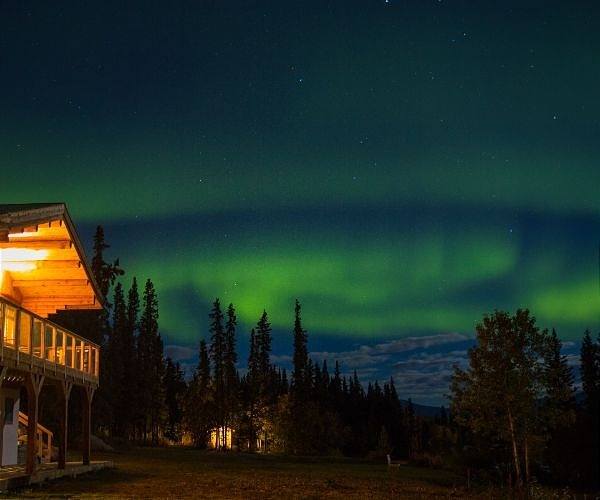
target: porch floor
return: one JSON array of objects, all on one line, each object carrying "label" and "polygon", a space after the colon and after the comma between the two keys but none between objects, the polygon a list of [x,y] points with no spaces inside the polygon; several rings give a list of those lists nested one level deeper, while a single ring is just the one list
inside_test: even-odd
[{"label": "porch floor", "polygon": [[41,483],[47,480],[51,480],[66,477],[74,477],[78,475],[107,468],[110,468],[114,466],[112,461],[93,461],[88,465],[84,465],[80,462],[67,462],[65,469],[58,469],[58,464],[54,462],[40,464],[33,475],[29,475],[25,473],[25,465],[17,465],[0,467],[0,492],[2,492],[16,488]]}]

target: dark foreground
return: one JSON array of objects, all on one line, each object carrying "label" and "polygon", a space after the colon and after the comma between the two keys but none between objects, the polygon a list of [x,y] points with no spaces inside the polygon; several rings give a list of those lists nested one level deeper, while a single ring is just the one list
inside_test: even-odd
[{"label": "dark foreground", "polygon": [[463,498],[473,496],[490,498],[490,491],[469,494],[464,490],[462,479],[444,471],[432,469],[408,467],[388,468],[386,464],[344,459],[316,459],[240,454],[221,454],[182,448],[141,448],[122,453],[95,454],[94,458],[112,460],[117,467],[72,479],[62,479],[33,489],[14,492],[20,497],[85,498],[355,498]]}]

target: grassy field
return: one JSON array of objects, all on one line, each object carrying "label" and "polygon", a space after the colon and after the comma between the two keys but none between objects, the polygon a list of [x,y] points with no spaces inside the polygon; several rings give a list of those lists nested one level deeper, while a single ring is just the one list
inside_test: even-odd
[{"label": "grassy field", "polygon": [[386,464],[344,459],[316,459],[240,454],[221,454],[182,448],[144,448],[121,453],[95,455],[93,459],[106,459],[114,461],[116,468],[71,479],[62,479],[30,490],[15,492],[20,496],[30,497],[77,498],[298,498],[463,498],[467,496],[461,486],[463,480],[441,470],[408,467],[388,468]]}]

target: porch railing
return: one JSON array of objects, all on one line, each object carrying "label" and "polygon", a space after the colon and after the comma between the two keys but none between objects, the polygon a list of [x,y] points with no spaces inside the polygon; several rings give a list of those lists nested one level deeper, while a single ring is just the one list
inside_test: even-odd
[{"label": "porch railing", "polygon": [[63,375],[71,375],[98,384],[100,349],[98,345],[1,297],[0,298],[0,360],[8,357],[15,359],[19,365],[26,364],[41,367],[45,371],[49,370],[57,376]]}]

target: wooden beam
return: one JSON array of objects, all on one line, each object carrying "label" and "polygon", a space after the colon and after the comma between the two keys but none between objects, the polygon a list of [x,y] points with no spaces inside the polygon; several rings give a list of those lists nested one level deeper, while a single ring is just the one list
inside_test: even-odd
[{"label": "wooden beam", "polygon": [[40,249],[68,249],[72,248],[72,244],[71,240],[43,240],[23,238],[24,239],[15,239],[8,242],[0,242],[0,248],[17,248]]},{"label": "wooden beam", "polygon": [[3,262],[7,264],[17,263],[22,264],[29,264],[34,267],[38,269],[57,269],[80,268],[82,267],[81,262],[78,258],[74,258],[62,260],[33,260],[30,258],[18,259],[20,260],[14,259],[3,258]]},{"label": "wooden beam", "polygon": [[88,300],[93,303],[94,297],[88,293],[81,293],[77,294],[69,293],[60,293],[60,291],[56,293],[40,295],[36,296],[34,295],[30,295],[24,298],[21,302],[34,302],[37,300],[44,300],[56,302],[68,302],[71,300]]},{"label": "wooden beam", "polygon": [[87,277],[83,269],[79,268],[47,269],[38,269],[28,270],[26,266],[24,270],[17,270],[9,269],[8,272],[10,272],[13,280],[41,281],[48,280],[79,279],[87,281]]},{"label": "wooden beam", "polygon": [[36,300],[33,298],[57,299],[59,300],[75,298],[88,298],[92,300],[93,295],[89,295],[91,291],[89,287],[84,287],[64,286],[62,287],[26,287],[17,289],[23,294],[21,300],[27,300],[31,301]]},{"label": "wooden beam", "polygon": [[[63,307],[68,303],[64,300],[48,299],[39,298],[34,300],[24,300],[21,305],[26,308],[37,307],[47,307],[56,306]],[[78,305],[84,305],[93,304],[94,302],[88,298],[78,298],[76,299],[69,299],[68,304],[73,306]]]},{"label": "wooden beam", "polygon": [[43,287],[47,288],[56,287],[62,287],[83,286],[87,287],[89,285],[89,281],[86,279],[33,279],[29,280],[17,279],[13,279],[13,286],[18,288],[29,287]]},{"label": "wooden beam", "polygon": [[73,304],[66,304],[65,307],[66,310],[88,310],[86,309],[94,310],[98,310],[102,309],[102,305],[101,307],[98,303],[92,303],[90,304],[81,304],[77,305]]},{"label": "wooden beam", "polygon": [[49,227],[48,223],[40,224],[26,228],[13,228],[9,230],[10,238],[23,238],[30,237],[35,234],[36,235],[64,235],[70,239],[68,231],[65,227]]}]

